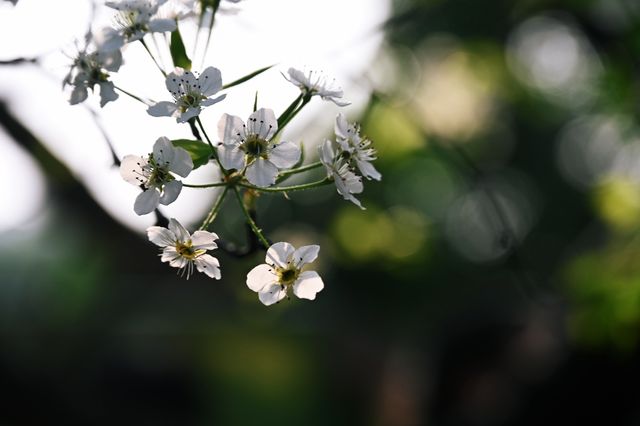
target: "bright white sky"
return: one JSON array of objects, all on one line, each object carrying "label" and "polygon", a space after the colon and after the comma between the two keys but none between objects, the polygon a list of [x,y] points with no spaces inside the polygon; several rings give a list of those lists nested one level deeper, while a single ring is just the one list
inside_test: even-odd
[{"label": "bright white sky", "polygon": [[[245,0],[238,4],[238,13],[218,16],[210,50],[205,59],[194,57],[194,71],[200,71],[200,65],[221,68],[224,83],[267,65],[277,64],[273,69],[244,85],[230,90],[225,101],[205,109],[201,116],[208,133],[213,139],[216,135],[217,121],[222,113],[234,114],[246,119],[251,111],[254,94],[258,91],[259,106],[274,109],[277,116],[298,95],[298,90],[280,75],[291,66],[319,69],[334,77],[353,104],[342,111],[349,116],[358,115],[371,89],[362,77],[371,65],[381,45],[383,34],[377,29],[390,13],[390,0],[326,0],[320,3],[295,0]],[[118,220],[134,229],[142,230],[153,222],[153,215],[139,217],[133,211],[133,202],[140,190],[121,180],[117,169],[112,168],[107,146],[85,107],[67,105],[68,94],[61,91],[61,83],[75,52],[74,42],[83,38],[91,17],[91,0],[50,1],[20,0],[16,7],[0,0],[0,59],[45,55],[45,71],[29,65],[0,67],[0,99],[7,100],[13,113],[39,137],[54,154],[70,168],[104,208]],[[100,120],[113,142],[118,155],[149,153],[157,137],[190,137],[188,125],[177,125],[174,119],[149,117],[142,104],[121,95],[119,100],[100,110],[96,96],[86,104],[99,113]],[[0,216],[0,233],[30,221],[45,204],[41,173],[4,133],[0,131],[0,153],[8,167],[0,168],[0,181],[13,183],[0,186],[0,203],[4,207]],[[170,100],[162,76],[137,42],[124,52],[125,65],[112,78],[117,85],[133,93],[156,100]],[[307,149],[330,133],[338,107],[318,99],[313,102],[283,134],[284,139],[299,142],[303,140]],[[185,189],[177,201],[163,210],[165,214],[187,223],[198,220],[208,208],[214,195],[212,191]],[[189,54],[194,50],[195,22],[180,26]],[[111,9],[100,6],[96,10],[96,22],[108,25],[113,14]],[[209,171],[200,168],[185,180],[193,183],[210,181]],[[160,50],[166,69],[170,71],[168,51]],[[146,39],[153,50],[153,39]]]}]

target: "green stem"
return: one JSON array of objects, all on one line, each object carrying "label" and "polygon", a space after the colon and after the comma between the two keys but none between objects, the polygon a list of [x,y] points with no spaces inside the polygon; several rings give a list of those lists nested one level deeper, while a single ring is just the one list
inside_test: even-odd
[{"label": "green stem", "polygon": [[209,225],[214,221],[221,207],[225,197],[229,188],[228,185],[222,192],[219,196],[211,210],[207,216],[199,229],[202,230],[206,230]]},{"label": "green stem", "polygon": [[158,68],[165,78],[166,78],[167,74],[166,73],[157,61],[156,59],[148,47],[146,43],[143,39],[140,39],[140,41],[151,58],[156,66]]},{"label": "green stem", "polygon": [[218,164],[222,173],[226,176],[228,173],[221,163],[218,157],[217,152],[206,132],[206,131],[199,117],[200,116],[196,116],[196,121],[198,124],[206,140],[210,146],[212,150],[212,155]]},{"label": "green stem", "polygon": [[283,171],[279,173],[279,177],[283,177],[308,171],[316,168],[322,166],[322,163],[319,161],[310,164],[293,169]]},{"label": "green stem", "polygon": [[114,84],[114,88],[118,90],[124,94],[148,106],[149,104],[139,97],[119,87]]},{"label": "green stem", "polygon": [[[284,128],[309,102],[311,98],[310,96],[302,96],[301,94],[302,99],[302,103],[292,112],[285,117],[284,118],[282,123],[278,123],[278,128],[274,135],[273,135],[272,139],[276,137],[277,134],[281,132]],[[296,99],[296,101],[301,98],[300,97]]]},{"label": "green stem", "polygon": [[184,187],[193,188],[208,188],[217,187],[228,186],[230,185],[226,182],[222,182],[206,184],[188,184],[183,182],[182,186]]},{"label": "green stem", "polygon": [[305,190],[314,188],[326,185],[332,182],[327,178],[321,179],[323,180],[303,184],[284,187],[276,187],[264,188],[252,185],[241,183],[236,184],[245,188],[250,189],[261,192],[287,192]]},{"label": "green stem", "polygon": [[262,233],[248,211],[243,201],[239,191],[237,187],[233,188],[239,203],[249,225],[254,233],[267,250],[270,246],[268,241]]}]

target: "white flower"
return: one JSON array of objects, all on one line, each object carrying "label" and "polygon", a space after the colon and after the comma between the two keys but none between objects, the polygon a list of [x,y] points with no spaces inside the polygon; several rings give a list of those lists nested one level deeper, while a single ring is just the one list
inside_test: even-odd
[{"label": "white flower", "polygon": [[319,72],[309,71],[305,74],[303,71],[293,68],[289,68],[288,73],[289,77],[283,75],[286,79],[298,87],[302,90],[303,95],[310,96],[318,95],[324,100],[332,101],[332,102],[341,107],[349,105],[350,101],[345,101],[340,99],[343,95],[343,90],[333,88],[333,81],[328,83],[326,76]]},{"label": "white flower", "polygon": [[182,274],[186,274],[187,280],[193,272],[194,264],[198,271],[204,273],[211,278],[220,279],[221,277],[218,260],[205,252],[211,250],[218,248],[214,241],[219,237],[214,233],[201,230],[196,231],[191,235],[177,220],[172,218],[169,223],[168,228],[156,226],[152,226],[147,229],[148,239],[155,244],[163,248],[161,259],[162,262],[169,262],[170,266],[182,269]]},{"label": "white flower", "polygon": [[242,170],[246,166],[245,175],[249,182],[260,187],[266,187],[275,183],[278,170],[293,167],[298,161],[301,154],[300,148],[291,142],[283,142],[277,143],[271,140],[277,131],[278,127],[274,112],[270,109],[261,108],[250,115],[246,125],[239,117],[223,114],[218,124],[218,130],[219,136],[223,143],[218,146],[218,153],[221,164],[226,169]]},{"label": "white flower", "polygon": [[119,50],[107,52],[100,50],[89,53],[85,49],[76,56],[69,72],[64,80],[63,85],[72,85],[73,89],[69,101],[73,105],[80,103],[87,99],[89,88],[94,90],[95,85],[99,85],[101,101],[100,104],[103,108],[109,101],[113,101],[117,99],[119,95],[115,92],[114,84],[108,80],[109,76],[108,71],[116,72],[122,64],[122,56]]},{"label": "white flower", "polygon": [[278,302],[287,296],[289,288],[293,288],[293,292],[298,298],[314,300],[317,293],[324,288],[323,279],[314,271],[301,271],[304,265],[312,262],[317,258],[320,247],[316,245],[303,246],[296,250],[292,245],[286,242],[279,242],[272,245],[267,251],[265,263],[255,267],[248,273],[246,283],[251,290],[258,292],[260,301],[267,306]]},{"label": "white flower", "polygon": [[177,27],[177,22],[173,19],[162,19],[155,16],[159,7],[168,0],[122,0],[118,1],[108,1],[104,4],[119,11],[114,20],[116,28],[107,28],[101,35],[101,45],[104,50],[113,50],[118,49],[126,43],[142,39],[147,33],[154,32],[173,32]]},{"label": "white flower", "polygon": [[196,16],[195,8],[196,6],[196,0],[168,0],[165,4],[160,7],[157,14],[159,18],[178,20],[182,20]]},{"label": "white flower", "polygon": [[369,139],[361,137],[359,131],[361,130],[357,124],[349,124],[343,115],[339,113],[336,118],[335,127],[335,133],[339,144],[343,152],[343,156],[350,162],[354,162],[362,175],[368,179],[381,180],[381,175],[370,162],[377,159],[376,150],[371,147],[372,143]]},{"label": "white flower", "polygon": [[160,137],[154,145],[153,152],[147,157],[128,155],[123,158],[120,169],[120,173],[124,180],[130,183],[143,188],[143,192],[137,197],[134,206],[134,211],[139,215],[149,214],[160,204],[167,205],[175,201],[182,189],[182,183],[175,178],[172,173],[186,178],[193,168],[193,162],[188,152],[181,148],[175,148],[167,137]]},{"label": "white flower", "polygon": [[198,78],[191,72],[178,67],[175,71],[167,75],[166,80],[166,87],[174,98],[174,102],[165,101],[159,102],[149,107],[147,111],[150,115],[157,117],[164,116],[169,116],[176,117],[178,122],[186,122],[199,114],[203,106],[210,106],[224,99],[227,95],[222,95],[213,99],[208,98],[218,92],[222,87],[221,73],[219,69],[212,67],[206,68]]},{"label": "white flower", "polygon": [[354,173],[339,152],[334,151],[331,141],[327,140],[319,147],[319,152],[320,160],[325,167],[329,178],[333,179],[338,193],[346,200],[350,201],[362,209],[365,209],[357,198],[352,194],[357,194],[362,193],[363,187],[362,178]]}]

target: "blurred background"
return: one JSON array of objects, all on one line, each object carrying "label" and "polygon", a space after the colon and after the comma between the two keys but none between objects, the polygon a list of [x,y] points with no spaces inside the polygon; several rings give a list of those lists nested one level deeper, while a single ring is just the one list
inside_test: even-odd
[{"label": "blurred background", "polygon": [[[263,260],[264,253],[238,259],[217,250],[224,278],[218,283],[199,274],[186,281],[160,260],[142,231],[155,220],[151,215],[139,219],[131,210],[137,191],[119,178],[112,154],[147,153],[158,136],[188,137],[189,131],[169,119],[149,118],[141,105],[124,97],[100,110],[95,103],[70,107],[60,86],[72,57],[92,17],[110,14],[87,3],[0,0],[0,135],[0,377],[6,392],[0,412],[0,424],[275,425],[441,425],[640,424],[640,262],[640,129],[638,125],[640,4],[634,0],[383,0],[303,5],[290,1],[243,0],[219,18],[210,55],[202,61],[219,67],[228,81],[273,62],[278,65],[202,115],[211,135],[222,111],[247,117],[258,89],[260,102],[281,112],[297,93],[279,74],[298,59],[330,70],[354,104],[343,111],[375,142],[382,182],[365,181],[364,212],[337,196],[333,187],[289,197],[263,196],[258,201],[258,218],[272,240],[321,245],[321,256],[315,265],[326,285],[314,302],[293,300],[265,308],[244,284],[246,272]],[[115,82],[145,96],[164,97],[163,79],[135,45],[130,47]],[[297,142],[304,141],[309,159],[315,155],[314,145],[331,135],[336,106],[316,101],[284,135]],[[209,191],[185,191],[178,203],[163,212],[197,226],[213,196]],[[243,245],[244,231],[238,209],[229,201],[213,228],[223,238]]]}]

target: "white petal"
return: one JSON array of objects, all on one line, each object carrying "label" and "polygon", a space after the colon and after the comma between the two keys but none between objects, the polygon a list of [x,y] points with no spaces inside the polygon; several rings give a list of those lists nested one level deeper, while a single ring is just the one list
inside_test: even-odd
[{"label": "white petal", "polygon": [[174,246],[176,241],[175,235],[171,231],[166,228],[158,226],[152,226],[146,229],[149,240],[153,243],[161,247]]},{"label": "white petal", "polygon": [[319,151],[320,161],[328,167],[333,168],[334,158],[335,160],[335,154],[332,145],[331,141],[325,139],[325,142],[319,147]]},{"label": "white petal", "polygon": [[162,101],[148,107],[147,111],[151,116],[158,117],[169,116],[174,116],[177,110],[177,106],[174,102]]},{"label": "white petal", "polygon": [[303,299],[314,300],[316,296],[316,294],[324,288],[324,284],[320,276],[314,271],[305,271],[300,274],[293,286],[293,291],[296,296]]},{"label": "white petal", "polygon": [[74,105],[80,103],[87,99],[88,95],[88,91],[86,85],[77,85],[73,88],[69,101],[71,105]]},{"label": "white petal", "polygon": [[112,28],[106,28],[101,31],[97,32],[94,40],[99,50],[104,51],[114,51],[119,49],[123,46],[125,42],[124,37],[121,33],[116,30]]},{"label": "white petal", "polygon": [[286,289],[284,289],[279,285],[273,285],[266,287],[263,291],[259,292],[259,299],[264,305],[269,306],[282,300],[286,295]]},{"label": "white petal", "polygon": [[194,260],[197,270],[204,273],[212,278],[219,279],[221,278],[221,273],[219,267],[219,261],[214,257],[208,254],[203,255],[199,256]]},{"label": "white petal", "polygon": [[295,249],[290,243],[286,242],[278,242],[271,245],[267,251],[265,260],[267,264],[282,267],[286,267],[291,259],[295,250]]},{"label": "white petal", "polygon": [[141,192],[137,197],[134,204],[134,210],[136,214],[140,215],[144,215],[152,212],[158,206],[160,199],[160,194],[158,190],[153,188]]},{"label": "white petal", "polygon": [[243,168],[244,164],[244,152],[240,150],[237,146],[223,144],[223,145],[218,146],[217,150],[220,162],[224,168],[228,170],[233,169],[239,170]]},{"label": "white petal", "polygon": [[218,123],[218,133],[220,140],[224,142],[225,144],[238,143],[245,138],[245,132],[244,123],[242,119],[236,116],[229,115],[225,113],[221,117]]},{"label": "white petal", "polygon": [[381,175],[370,162],[358,160],[356,158],[356,163],[359,169],[363,176],[374,179],[380,182],[381,178]]},{"label": "white petal", "polygon": [[185,71],[181,68],[177,67],[174,71],[170,72],[167,76],[165,82],[167,88],[170,93],[180,93],[180,80]]},{"label": "white petal", "polygon": [[334,128],[334,131],[337,137],[343,139],[348,139],[350,136],[348,132],[349,125],[346,119],[342,113],[338,113],[336,117]]},{"label": "white petal", "polygon": [[276,131],[278,127],[276,118],[273,110],[264,108],[261,108],[250,115],[247,125],[249,133],[256,134],[262,139],[269,140]]},{"label": "white petal", "polygon": [[293,68],[289,68],[288,72],[289,76],[288,80],[297,86],[301,88],[310,86],[310,84],[304,73],[300,70]]},{"label": "white petal", "polygon": [[177,251],[175,245],[169,245],[171,246],[166,246],[163,251],[161,257],[161,261],[164,262],[172,262],[179,258],[183,258],[182,257]]},{"label": "white petal", "polygon": [[192,159],[189,153],[184,149],[180,147],[174,147],[173,152],[173,159],[169,166],[169,170],[174,173],[182,177],[187,177],[194,167]]},{"label": "white petal", "polygon": [[258,158],[250,165],[248,167],[245,174],[251,184],[262,187],[267,187],[275,183],[278,170],[276,166],[268,160],[262,158]]},{"label": "white petal", "polygon": [[161,197],[159,201],[162,205],[167,205],[175,201],[179,195],[181,191],[182,187],[182,181],[173,180],[163,186],[163,189]]},{"label": "white petal", "polygon": [[153,155],[155,160],[157,164],[164,165],[173,161],[174,153],[174,148],[170,140],[164,136],[157,139],[153,147]]},{"label": "white petal", "polygon": [[191,119],[197,116],[198,116],[202,109],[198,106],[199,107],[188,107],[188,109],[184,112],[178,116],[176,121],[179,123],[185,123],[189,121]]},{"label": "white petal", "polygon": [[292,258],[299,270],[303,265],[313,262],[317,257],[320,249],[320,245],[310,245],[306,246],[303,246],[299,248],[293,253]]},{"label": "white petal", "polygon": [[174,233],[178,241],[183,242],[187,242],[190,238],[190,234],[175,218],[171,218],[169,222],[168,229]]},{"label": "white petal", "polygon": [[299,147],[291,142],[282,142],[271,150],[269,154],[269,160],[277,167],[281,169],[285,168],[289,168],[295,165],[299,160],[301,155],[301,151]]},{"label": "white petal", "polygon": [[100,95],[101,99],[100,104],[103,108],[107,103],[111,101],[115,101],[119,96],[115,91],[114,84],[109,81],[107,82],[103,82],[99,83],[100,89]]},{"label": "white petal", "polygon": [[222,82],[221,73],[219,69],[212,67],[207,67],[201,74],[198,79],[198,83],[202,94],[208,97],[214,94],[220,90],[222,86]]},{"label": "white petal", "polygon": [[226,97],[226,93],[215,98],[208,98],[203,100],[200,104],[203,106],[209,106],[219,102],[225,99]]},{"label": "white petal", "polygon": [[263,290],[267,286],[277,283],[278,279],[277,275],[275,274],[272,266],[264,264],[262,264],[253,268],[247,275],[246,283],[249,288],[254,291],[259,292]]},{"label": "white petal", "polygon": [[174,31],[177,27],[175,20],[171,19],[154,19],[149,22],[148,25],[150,32],[170,32]]},{"label": "white petal", "polygon": [[217,234],[210,232],[202,230],[196,230],[191,237],[191,239],[194,249],[199,249],[212,250],[218,247],[214,241],[218,239]]},{"label": "white petal", "polygon": [[122,159],[120,167],[120,174],[123,179],[129,183],[138,186],[142,184],[147,180],[142,177],[142,168],[147,162],[147,160],[140,156],[134,155],[127,155]]},{"label": "white petal", "polygon": [[101,51],[99,50],[96,54],[99,61],[106,70],[114,72],[118,71],[122,63],[122,54],[120,50],[106,51]]}]

